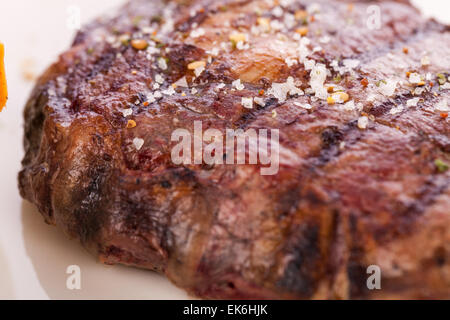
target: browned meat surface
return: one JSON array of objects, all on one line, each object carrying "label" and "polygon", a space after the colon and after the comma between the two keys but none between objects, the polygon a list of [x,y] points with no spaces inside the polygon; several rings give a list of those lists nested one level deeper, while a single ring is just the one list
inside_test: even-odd
[{"label": "browned meat surface", "polygon": [[[25,159],[18,179],[22,196],[37,206],[47,222],[58,226],[106,263],[136,266],[158,271],[189,292],[202,298],[322,298],[326,299],[389,298],[450,298],[450,160],[450,138],[448,110],[450,59],[450,27],[425,18],[406,1],[294,0],[277,1],[223,0],[164,1],[134,0],[125,5],[115,17],[96,20],[78,33],[72,47],[41,77],[25,109]],[[277,175],[261,176],[259,165],[175,165],[171,159],[171,133],[178,128],[193,130],[194,120],[202,120],[204,129],[280,129],[280,168]],[[366,268],[378,264],[382,273],[381,290],[368,290]],[[379,5],[381,16],[380,28],[370,28],[370,12],[370,5]],[[283,97],[273,83],[289,83],[297,89]],[[251,109],[243,107],[241,98],[258,97]],[[200,61],[206,66],[193,70],[191,63]],[[183,78],[189,87],[171,85]],[[243,88],[235,83],[240,78]]]}]

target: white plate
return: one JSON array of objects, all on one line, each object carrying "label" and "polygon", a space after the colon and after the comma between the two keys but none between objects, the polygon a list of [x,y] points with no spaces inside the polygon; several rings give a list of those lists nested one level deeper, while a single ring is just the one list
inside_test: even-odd
[{"label": "white plate", "polygon": [[[76,242],[68,240],[58,229],[44,224],[42,219],[35,208],[20,198],[17,186],[17,174],[23,154],[22,145],[22,109],[34,83],[25,81],[22,74],[24,70],[33,69],[36,75],[42,72],[56,57],[61,52],[68,47],[73,37],[73,32],[67,27],[68,7],[74,4],[80,8],[82,21],[85,22],[119,4],[123,0],[17,0],[11,1],[1,0],[0,5],[0,40],[6,44],[6,64],[9,88],[8,108],[0,114],[0,148],[3,152],[0,169],[0,299],[149,299],[184,299],[189,298],[185,293],[172,285],[163,277],[152,272],[118,266],[109,267],[101,265]],[[426,14],[439,16],[440,20],[450,22],[450,5],[448,0],[417,0],[416,3],[423,8]],[[66,285],[66,268],[70,265],[78,265],[81,269],[81,290],[67,290]]]}]

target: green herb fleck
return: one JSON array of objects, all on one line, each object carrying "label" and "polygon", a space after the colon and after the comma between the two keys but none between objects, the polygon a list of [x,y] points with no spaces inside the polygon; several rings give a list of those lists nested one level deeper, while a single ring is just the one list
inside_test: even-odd
[{"label": "green herb fleck", "polygon": [[334,82],[336,83],[340,83],[342,80],[342,78],[340,74],[339,74],[333,78]]},{"label": "green herb fleck", "polygon": [[440,73],[438,74],[437,75],[438,81],[440,85],[442,85],[446,83],[446,79],[447,80],[445,75]]},{"label": "green herb fleck", "polygon": [[436,159],[435,162],[436,167],[438,171],[438,172],[442,173],[446,172],[449,168],[449,165],[442,160],[440,159]]}]

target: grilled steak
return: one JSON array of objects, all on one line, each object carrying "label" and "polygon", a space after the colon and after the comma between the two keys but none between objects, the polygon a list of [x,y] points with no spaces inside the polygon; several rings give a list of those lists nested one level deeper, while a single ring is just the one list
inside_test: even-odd
[{"label": "grilled steak", "polygon": [[[22,196],[36,205],[46,221],[59,227],[108,264],[122,264],[155,270],[192,294],[204,298],[341,299],[402,298],[450,298],[450,142],[448,112],[450,58],[450,27],[425,18],[407,1],[297,0],[280,1],[220,0],[164,1],[134,0],[125,5],[116,17],[99,19],[84,27],[77,35],[71,48],[40,78],[25,108],[25,155],[18,182]],[[279,133],[279,171],[275,175],[261,175],[262,164],[175,164],[170,154],[175,144],[171,134],[178,128],[193,133],[195,121],[202,121],[203,129],[214,128],[225,134],[227,129],[277,129]],[[381,269],[381,289],[370,290],[367,284],[371,265]]]}]

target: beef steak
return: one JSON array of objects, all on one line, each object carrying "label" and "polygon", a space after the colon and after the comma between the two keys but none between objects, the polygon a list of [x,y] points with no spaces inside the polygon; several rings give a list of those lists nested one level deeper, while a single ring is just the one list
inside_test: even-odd
[{"label": "beef steak", "polygon": [[[424,18],[408,1],[292,0],[288,1],[244,0],[199,0],[183,1],[131,0],[115,16],[94,21],[79,31],[72,45],[39,80],[25,108],[25,156],[19,178],[21,196],[35,204],[47,222],[58,226],[107,264],[122,264],[156,270],[193,295],[205,298],[338,299],[383,298],[450,298],[450,143],[448,111],[450,59],[450,27]],[[177,128],[193,132],[194,121],[201,121],[204,129],[279,129],[280,167],[276,175],[260,175],[260,164],[231,165],[173,164],[171,135]],[[374,265],[381,269],[381,290],[369,290],[367,268]]]}]

